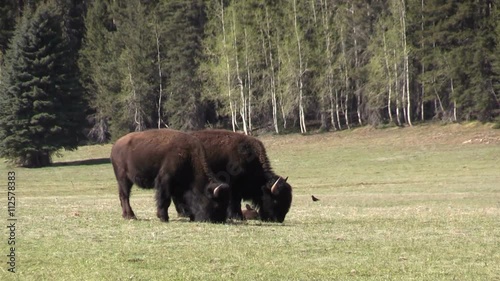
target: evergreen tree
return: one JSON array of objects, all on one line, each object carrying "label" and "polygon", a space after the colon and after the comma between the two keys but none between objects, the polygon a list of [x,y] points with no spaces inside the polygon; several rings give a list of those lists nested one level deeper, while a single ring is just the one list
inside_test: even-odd
[{"label": "evergreen tree", "polygon": [[119,75],[116,70],[116,56],[115,51],[111,49],[111,41],[112,33],[116,31],[111,10],[111,1],[94,1],[89,5],[85,20],[85,33],[81,49],[78,63],[81,70],[81,80],[83,83],[91,111],[89,115],[89,120],[92,127],[89,133],[89,138],[100,143],[107,141],[110,136],[110,121],[113,114],[113,105],[116,99],[116,93],[120,92],[121,87]]},{"label": "evergreen tree", "polygon": [[[8,47],[8,43],[13,34],[15,27],[16,22],[18,18],[18,1],[14,0],[4,0],[0,2],[0,53],[4,53]],[[0,63],[1,61],[1,54],[0,55]]]},{"label": "evergreen tree", "polygon": [[493,120],[493,110],[500,108],[495,98],[492,80],[495,75],[492,64],[499,53],[495,53],[495,25],[496,23],[491,3],[486,2],[468,4],[465,9],[469,16],[463,20],[470,22],[469,28],[472,32],[463,32],[461,33],[472,37],[474,40],[467,51],[470,55],[470,61],[469,66],[463,69],[467,82],[467,86],[461,93],[458,104],[463,107],[462,118],[469,119],[476,119],[484,122]]},{"label": "evergreen tree", "polygon": [[157,81],[156,62],[156,47],[153,28],[151,26],[151,19],[148,7],[139,0],[122,2],[115,2],[113,8],[113,17],[116,24],[116,32],[112,32],[109,48],[114,52],[112,59],[117,68],[110,70],[119,72],[120,92],[115,92],[111,117],[111,127],[113,139],[131,131],[141,131],[155,126],[156,122]]},{"label": "evergreen tree", "polygon": [[204,109],[201,99],[201,95],[202,85],[199,76],[199,66],[202,55],[202,45],[204,29],[206,18],[203,1],[199,0],[164,0],[161,4],[161,10],[165,16],[164,21],[165,37],[162,41],[166,48],[165,69],[167,74],[168,80],[165,90],[169,96],[166,102],[165,109],[168,114],[168,124],[177,129],[196,129],[203,128],[205,122]]},{"label": "evergreen tree", "polygon": [[41,5],[32,16],[25,12],[21,23],[16,29],[12,43],[6,55],[6,64],[5,71],[2,75],[1,94],[1,105],[3,109],[0,114],[0,156],[7,158],[22,166],[31,167],[39,167],[49,165],[53,154],[62,148],[70,150],[76,149],[79,142],[83,139],[82,132],[85,125],[85,117],[82,111],[84,106],[77,74],[74,67],[65,59],[70,55],[69,42],[63,30],[61,15],[53,5]]}]

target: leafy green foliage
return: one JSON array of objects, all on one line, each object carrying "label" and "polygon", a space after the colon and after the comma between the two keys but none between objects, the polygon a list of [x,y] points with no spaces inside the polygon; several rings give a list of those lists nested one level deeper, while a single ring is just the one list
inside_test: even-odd
[{"label": "leafy green foliage", "polygon": [[[466,120],[494,121],[500,118],[499,5],[493,1],[411,1],[389,0],[368,3],[362,0],[314,1],[216,0],[94,1],[72,0],[16,1],[7,0],[0,5],[0,48],[4,51],[20,16],[44,3],[52,3],[62,10],[63,30],[73,51],[67,54],[67,61],[77,61],[82,72],[75,74],[84,86],[87,103],[85,113],[93,126],[87,134],[92,141],[105,142],[131,131],[168,126],[179,129],[197,129],[209,125],[251,131],[259,128],[276,131],[306,129],[306,124],[321,130],[342,129],[365,124],[377,125],[384,124],[411,125],[412,120],[441,120],[455,122]],[[8,68],[1,65],[0,76]]]}]

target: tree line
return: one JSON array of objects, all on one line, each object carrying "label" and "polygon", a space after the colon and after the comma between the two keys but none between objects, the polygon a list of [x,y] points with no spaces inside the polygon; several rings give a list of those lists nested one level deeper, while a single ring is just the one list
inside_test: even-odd
[{"label": "tree line", "polygon": [[[10,158],[28,154],[26,164],[50,161],[50,155],[60,148],[74,149],[81,141],[106,142],[131,131],[167,127],[184,130],[219,127],[251,133],[259,129],[279,133],[291,131],[309,132],[347,129],[355,126],[388,124],[403,126],[433,120],[452,122],[467,120],[500,121],[500,9],[495,1],[397,0],[136,0],[125,1],[103,0],[4,0],[0,5],[0,83],[2,108],[0,130],[2,155]],[[31,144],[36,136],[47,136],[58,145],[47,145],[45,140],[35,146]]]}]

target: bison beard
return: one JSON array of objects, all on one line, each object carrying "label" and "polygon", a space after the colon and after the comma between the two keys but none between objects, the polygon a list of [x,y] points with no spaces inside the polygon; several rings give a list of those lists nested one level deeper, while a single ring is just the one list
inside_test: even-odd
[{"label": "bison beard", "polygon": [[166,129],[131,133],[122,137],[114,144],[111,154],[111,161],[118,184],[120,201],[122,208],[122,216],[127,219],[132,219],[136,218],[129,201],[132,185],[134,184],[142,188],[156,188],[157,216],[163,221],[169,221],[168,210],[172,198],[182,203],[191,220],[201,221],[223,222],[227,219],[226,211],[228,207],[230,189],[228,185],[217,181],[207,164],[205,158],[205,154],[202,144],[195,138],[185,133]]},{"label": "bison beard", "polygon": [[[265,221],[283,222],[291,204],[292,198],[292,189],[285,179],[275,174],[271,169],[264,145],[257,138],[224,130],[203,130],[189,133],[201,141],[206,151],[206,161],[218,179],[230,185],[231,189],[231,198],[228,213],[231,218],[244,219],[241,208],[241,199],[248,200],[257,208],[260,218]],[[176,209],[182,213],[182,208],[177,208]]]}]

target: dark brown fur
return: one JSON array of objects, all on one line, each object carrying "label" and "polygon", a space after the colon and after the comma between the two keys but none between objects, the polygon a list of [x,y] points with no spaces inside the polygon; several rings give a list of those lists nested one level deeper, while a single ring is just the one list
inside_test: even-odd
[{"label": "dark brown fur", "polygon": [[[122,208],[122,216],[127,219],[136,218],[129,202],[131,188],[133,183],[142,188],[156,188],[157,216],[163,221],[168,221],[168,209],[172,198],[183,204],[192,220],[221,222],[225,221],[229,197],[229,188],[227,184],[222,184],[216,179],[206,163],[203,146],[197,139],[185,133],[173,130],[163,129],[131,133],[120,138],[113,146],[111,154],[111,160],[118,183],[120,200]],[[220,186],[216,193],[215,188]]]},{"label": "dark brown fur", "polygon": [[[224,130],[203,130],[189,133],[201,141],[205,149],[207,162],[217,178],[222,181],[228,183],[231,187],[231,197],[229,211],[229,215],[233,218],[242,219],[241,204],[242,199],[251,201],[253,205],[257,207],[261,220],[282,222],[284,219],[290,207],[292,199],[292,188],[284,179],[274,173],[271,168],[266,152],[265,148],[261,141],[256,138],[242,134]],[[273,193],[271,191],[271,186],[279,179],[280,179]]]}]

